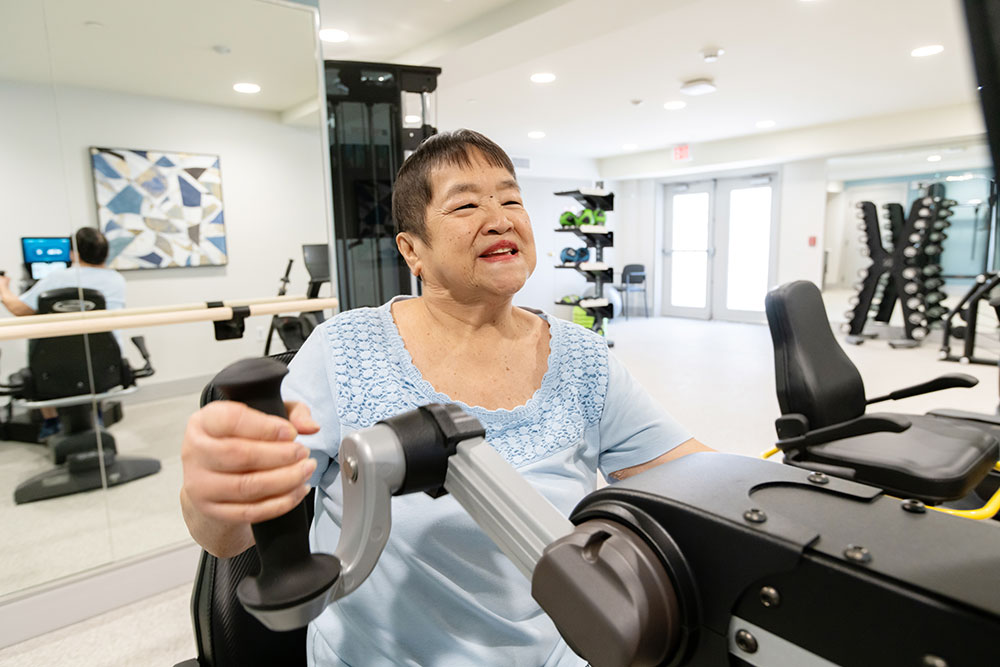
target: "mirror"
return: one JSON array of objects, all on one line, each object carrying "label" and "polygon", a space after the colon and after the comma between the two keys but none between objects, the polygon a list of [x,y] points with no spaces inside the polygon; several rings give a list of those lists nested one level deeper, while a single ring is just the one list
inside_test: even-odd
[{"label": "mirror", "polygon": [[[99,227],[109,243],[108,266],[125,279],[127,309],[273,297],[277,294],[330,296],[330,282],[310,282],[303,245],[328,247],[330,224],[327,202],[330,185],[325,171],[316,10],[303,4],[268,0],[182,0],[165,5],[145,0],[43,0],[31,22],[26,10],[4,22],[20,35],[7,62],[30,62],[39,71],[23,73],[29,84],[4,71],[0,87],[32,120],[32,136],[17,137],[15,163],[38,164],[40,137],[50,144],[48,188],[40,176],[24,177],[27,200],[47,203],[46,220],[64,234],[82,227]],[[155,374],[137,379],[134,393],[97,406],[119,457],[158,461],[158,471],[109,488],[8,508],[15,515],[32,513],[19,546],[5,545],[4,555],[19,566],[4,569],[12,576],[0,589],[0,596],[109,562],[190,542],[176,498],[181,484],[180,447],[185,421],[198,406],[201,389],[229,361],[264,354],[273,322],[270,316],[247,317],[243,337],[218,341],[211,321],[118,330],[122,354],[134,370],[147,363],[131,338],[142,335]],[[91,558],[77,539],[96,534],[82,513],[93,502],[104,530]],[[46,93],[47,108],[27,99],[26,85]],[[270,353],[284,351],[281,334],[272,334]],[[4,346],[4,369],[9,369],[17,353]],[[117,477],[111,465],[104,468],[105,483]],[[14,219],[40,217],[27,207]],[[15,265],[5,244],[4,264]],[[21,576],[29,563],[33,576]]]},{"label": "mirror", "polygon": [[[21,321],[18,315],[46,312],[54,308],[73,307],[80,274],[70,265],[74,227],[71,202],[64,174],[64,146],[59,135],[60,101],[52,70],[48,9],[41,3],[4,3],[0,8],[0,102],[8,128],[0,155],[0,174],[5,184],[4,242],[0,244],[0,270],[4,270],[11,298],[0,311],[0,327],[7,328]],[[90,493],[36,503],[17,504],[14,500],[44,489],[53,482],[54,458],[66,456],[65,443],[52,442],[62,427],[57,408],[30,409],[19,404],[26,400],[47,400],[59,394],[58,379],[40,380],[55,366],[64,366],[81,386],[64,393],[78,394],[78,403],[72,409],[78,420],[94,413],[95,404],[89,395],[86,342],[80,337],[73,339],[32,340],[18,339],[0,341],[0,382],[12,388],[3,390],[0,424],[0,521],[7,531],[0,557],[0,596],[99,565],[112,558],[110,529],[104,495],[100,488]],[[69,288],[70,299],[59,302],[46,298],[41,285]],[[31,371],[40,381],[26,384],[25,373]],[[16,393],[21,400],[12,405]]]}]

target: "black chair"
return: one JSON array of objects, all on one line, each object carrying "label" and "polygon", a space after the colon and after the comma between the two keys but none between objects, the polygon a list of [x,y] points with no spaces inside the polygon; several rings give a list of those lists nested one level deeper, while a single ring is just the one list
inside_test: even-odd
[{"label": "black chair", "polygon": [[[99,488],[118,485],[159,472],[160,464],[156,459],[118,456],[115,440],[111,434],[95,422],[94,404],[134,392],[136,379],[151,376],[154,372],[142,336],[132,339],[145,360],[145,367],[134,371],[122,356],[117,340],[111,331],[31,340],[29,344],[29,366],[11,376],[9,383],[0,387],[0,393],[13,396],[12,405],[28,409],[57,408],[63,432],[49,438],[48,442],[56,467],[33,477],[17,486],[14,496],[16,505]],[[105,309],[104,297],[97,290],[66,288],[46,292],[39,296],[39,313],[73,312]],[[102,462],[105,473],[102,481],[101,466]]]},{"label": "black chair", "polygon": [[624,267],[621,274],[621,284],[614,287],[622,294],[622,308],[623,314],[628,320],[628,308],[629,294],[641,292],[643,297],[644,311],[644,315],[648,318],[648,306],[646,294],[646,276],[644,264],[629,264]]},{"label": "black chair", "polygon": [[[306,665],[306,629],[279,632],[268,629],[242,607],[237,596],[237,586],[244,576],[256,576],[261,569],[256,547],[251,547],[233,558],[218,558],[203,550],[199,563],[191,600],[191,610],[198,657],[178,664],[174,667],[298,667]],[[210,382],[202,392],[201,405],[224,398]],[[304,500],[310,522],[313,516],[315,492],[311,491]],[[287,364],[295,356],[295,350],[270,357]]]},{"label": "black chair", "polygon": [[979,381],[965,374],[952,374],[868,400],[860,373],[837,342],[831,330],[819,289],[813,283],[798,281],[778,287],[766,296],[765,307],[774,347],[777,396],[782,415],[776,421],[778,444],[786,463],[879,487],[892,494],[936,504],[965,497],[984,480],[998,459],[998,441],[989,428],[976,428],[960,421],[927,416],[880,413],[865,414],[867,405],[887,400],[896,400],[953,387],[972,387]]}]

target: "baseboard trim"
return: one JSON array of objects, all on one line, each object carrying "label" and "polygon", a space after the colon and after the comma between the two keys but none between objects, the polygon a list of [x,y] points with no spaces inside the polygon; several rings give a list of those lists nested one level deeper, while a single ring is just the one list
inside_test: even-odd
[{"label": "baseboard trim", "polygon": [[97,570],[56,582],[42,589],[35,589],[11,596],[0,602],[0,649],[141,600],[181,585],[193,583],[201,550],[197,544],[190,543],[133,559],[107,565]]}]

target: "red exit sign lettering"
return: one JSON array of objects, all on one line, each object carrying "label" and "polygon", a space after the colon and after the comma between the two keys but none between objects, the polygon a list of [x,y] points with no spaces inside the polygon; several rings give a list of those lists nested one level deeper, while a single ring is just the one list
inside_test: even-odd
[{"label": "red exit sign lettering", "polygon": [[689,161],[691,158],[689,144],[684,144],[673,147],[673,161]]}]

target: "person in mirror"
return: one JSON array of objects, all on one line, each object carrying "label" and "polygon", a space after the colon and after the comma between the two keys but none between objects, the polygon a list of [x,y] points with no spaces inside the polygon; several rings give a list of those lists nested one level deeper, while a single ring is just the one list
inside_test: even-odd
[{"label": "person in mirror", "polygon": [[[107,310],[125,308],[125,279],[116,271],[106,267],[108,252],[108,241],[100,231],[93,227],[81,227],[75,234],[70,266],[50,273],[39,280],[20,296],[14,294],[10,287],[10,276],[0,274],[0,301],[14,316],[24,316],[37,314],[39,296],[49,290],[71,287],[78,287],[97,290],[104,296]],[[61,429],[55,408],[42,408],[43,422],[38,435],[40,441],[56,433]]]},{"label": "person in mirror", "polygon": [[[565,515],[597,485],[599,472],[614,482],[692,452],[708,450],[665,413],[609,352],[605,339],[580,326],[511,302],[535,268],[536,256],[531,224],[510,158],[493,142],[477,132],[462,130],[430,137],[402,164],[392,197],[397,246],[412,272],[423,281],[422,297],[399,296],[380,307],[344,311],[316,329],[292,361],[281,391],[290,413],[287,421],[229,402],[210,403],[189,419],[182,448],[184,478],[180,500],[191,535],[209,552],[224,558],[237,555],[254,543],[249,524],[281,515],[299,503],[312,485],[317,487],[316,516],[310,532],[314,551],[333,553],[340,535],[342,500],[338,449],[342,436],[392,416],[431,402],[458,403],[485,425],[488,442]],[[355,592],[328,606],[309,628],[307,653],[311,665],[504,665],[582,666],[530,595],[530,583],[449,495],[434,500],[422,493],[393,498],[393,532],[374,571]]]}]

